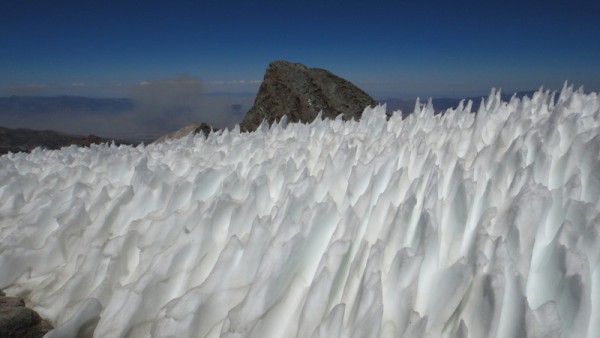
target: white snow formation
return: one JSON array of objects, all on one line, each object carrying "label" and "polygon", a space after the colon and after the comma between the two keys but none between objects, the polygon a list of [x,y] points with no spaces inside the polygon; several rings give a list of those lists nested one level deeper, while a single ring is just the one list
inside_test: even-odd
[{"label": "white snow formation", "polygon": [[494,89],[475,115],[469,102],[435,117],[431,104],[416,104],[415,113],[403,121],[397,112],[386,122],[385,106],[365,110],[361,121],[317,120],[310,124],[264,124],[254,133],[239,133],[239,129],[136,147],[107,145],[5,155],[0,158],[0,289],[20,297],[57,327],[48,337],[88,336],[105,337],[372,337],[600,337],[600,96],[566,85],[560,94],[540,90],[532,96],[503,102]]}]

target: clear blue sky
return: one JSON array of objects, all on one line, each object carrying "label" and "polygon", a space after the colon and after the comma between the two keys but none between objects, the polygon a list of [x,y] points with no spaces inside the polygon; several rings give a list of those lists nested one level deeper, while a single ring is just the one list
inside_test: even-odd
[{"label": "clear blue sky", "polygon": [[205,91],[255,92],[270,60],[285,59],[328,70],[351,81],[375,96],[456,96],[487,92],[492,86],[510,90],[536,89],[541,85],[559,89],[565,80],[585,86],[586,90],[600,91],[600,1],[507,1],[490,3],[486,1],[405,2],[401,1],[134,1],[35,1],[3,0],[0,4],[0,95],[53,95],[126,96],[129,87],[142,82],[184,77],[202,81]]}]

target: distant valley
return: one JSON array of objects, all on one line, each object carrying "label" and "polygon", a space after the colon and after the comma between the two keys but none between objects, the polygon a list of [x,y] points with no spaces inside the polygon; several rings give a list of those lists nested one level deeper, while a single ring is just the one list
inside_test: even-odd
[{"label": "distant valley", "polygon": [[192,105],[185,103],[169,102],[163,105],[144,102],[140,103],[128,98],[99,98],[64,96],[45,97],[21,96],[0,97],[0,127],[11,128],[22,128],[38,130],[53,130],[63,133],[81,135],[97,135],[105,138],[148,143],[163,135],[195,122],[205,122],[219,128],[232,127],[242,119],[245,113],[252,105],[255,93],[230,94],[226,93],[209,93],[204,95]]}]

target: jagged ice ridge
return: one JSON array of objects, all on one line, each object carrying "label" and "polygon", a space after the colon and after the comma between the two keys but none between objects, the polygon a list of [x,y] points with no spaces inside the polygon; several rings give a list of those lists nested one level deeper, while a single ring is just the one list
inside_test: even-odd
[{"label": "jagged ice ridge", "polygon": [[501,102],[499,92],[493,91],[476,114],[471,114],[471,102],[434,117],[432,104],[416,105],[415,112],[403,121],[397,113],[386,121],[385,106],[365,110],[361,121],[317,120],[310,124],[264,124],[254,133],[239,133],[239,129],[136,147],[96,146],[0,156],[0,290],[25,297],[29,304],[58,327],[48,337],[93,334],[98,337],[419,337],[423,336],[478,337],[600,336],[600,97],[566,85],[560,94],[539,90],[532,97]]}]

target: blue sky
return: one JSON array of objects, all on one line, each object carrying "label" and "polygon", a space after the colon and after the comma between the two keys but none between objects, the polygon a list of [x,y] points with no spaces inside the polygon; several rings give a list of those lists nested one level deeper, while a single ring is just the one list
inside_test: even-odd
[{"label": "blue sky", "polygon": [[205,92],[256,92],[267,65],[272,60],[285,59],[328,70],[353,82],[373,95],[394,97],[479,95],[496,86],[509,91],[535,89],[541,87],[560,88],[565,80],[585,86],[586,90],[600,91],[600,7],[599,1],[477,2],[329,1],[77,1],[31,1],[3,0],[0,5],[0,95],[50,95],[127,96],[132,86],[145,82],[185,78],[200,82]]}]

